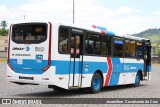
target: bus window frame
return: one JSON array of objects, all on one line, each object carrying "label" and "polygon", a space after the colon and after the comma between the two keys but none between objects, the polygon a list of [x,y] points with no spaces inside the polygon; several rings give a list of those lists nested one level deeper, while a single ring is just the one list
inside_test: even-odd
[{"label": "bus window frame", "polygon": [[[151,55],[151,41],[149,40],[142,40],[143,50],[143,60],[147,60],[146,59],[144,56],[145,52],[144,54],[144,48],[145,46],[149,46],[150,48],[150,55]],[[151,56],[150,56],[150,60],[151,60]],[[147,44],[145,43],[148,42]],[[151,61],[149,62],[151,63]],[[148,53],[147,52],[147,54],[148,54]]]},{"label": "bus window frame", "polygon": [[[69,50],[70,48],[70,44],[69,46],[70,41],[70,37],[71,33],[70,34],[71,30],[70,32],[70,27],[61,25],[58,27],[58,53],[61,54],[66,54],[66,55],[70,54]],[[62,52],[59,51],[59,47],[60,43],[59,45],[60,35],[60,28],[64,28],[68,29],[68,44],[67,42],[68,51],[66,53]]]},{"label": "bus window frame", "polygon": [[[142,57],[141,58],[137,57],[137,54],[135,53],[136,54],[135,58],[138,59],[143,59],[144,54],[143,49],[142,51]],[[142,41],[140,41],[136,40],[136,43],[138,42],[140,42],[142,45],[142,50],[143,48],[144,46]],[[136,44],[136,48],[137,48],[137,44]],[[136,50],[135,52],[137,52]]]},{"label": "bus window frame", "polygon": [[[124,40],[135,41],[135,56],[133,57],[129,57],[125,56],[125,50],[124,53],[124,58],[137,59],[143,59],[143,56],[142,58],[138,58],[136,54],[137,43],[136,45],[137,41],[138,42],[142,43],[142,49],[143,47],[143,42],[141,40],[137,40],[128,38],[124,38],[126,39]],[[126,44],[125,42],[124,51],[126,48]]]},{"label": "bus window frame", "polygon": [[[119,58],[124,58],[124,52],[125,54],[124,49],[124,44],[125,46],[124,42],[125,38],[116,36],[115,35],[112,39],[112,57]],[[118,38],[123,41],[122,53],[122,57],[116,56],[114,54],[114,48],[115,50],[114,41],[115,39],[117,40],[119,39],[116,39],[117,38]]]},{"label": "bus window frame", "polygon": [[[46,41],[49,36],[49,24],[48,23],[21,23],[19,24],[14,24],[12,27],[12,35],[11,33],[12,38],[11,36],[13,42],[14,42],[18,44],[40,44]],[[20,41],[15,39],[13,36],[14,32],[13,28],[15,27],[13,26],[22,25],[33,25],[31,24],[35,24],[39,25],[37,24],[43,25],[44,24],[46,27],[46,37],[43,39],[36,41],[35,39],[34,41],[30,40],[24,40],[26,41],[22,40]],[[50,29],[51,29],[51,28],[50,27]]]},{"label": "bus window frame", "polygon": [[[101,33],[87,30],[85,31],[84,42],[84,55],[87,56],[93,56],[102,57],[103,56],[102,53],[102,44],[103,34],[101,34]],[[101,49],[99,50],[101,50],[101,54],[100,55],[94,54],[88,54],[86,51],[86,40],[87,34],[95,34],[96,36],[96,34],[101,36],[101,40],[100,45]]]},{"label": "bus window frame", "polygon": [[[74,27],[67,26],[61,25],[58,27],[58,52],[59,54],[63,54],[67,55],[71,54],[70,50],[71,46],[70,42],[71,44],[71,37],[73,33],[78,33],[80,32],[75,32],[71,30],[73,29],[81,30],[84,32],[80,34],[83,35],[83,49],[84,47],[84,39],[85,35],[84,37],[85,33],[85,30],[83,29],[78,28]],[[67,53],[59,52],[59,43],[60,35],[59,37],[60,31],[61,26],[63,28],[67,28],[68,30],[68,49]],[[84,49],[82,53],[84,56]]]},{"label": "bus window frame", "polygon": [[[124,53],[124,58],[136,59],[137,58],[136,55],[136,47],[137,45],[136,44],[138,40],[128,38],[124,38],[124,42],[125,40],[134,41],[135,43],[135,56],[130,57],[132,56],[127,57],[125,54],[125,50]],[[124,51],[126,48],[126,41],[124,45]]]},{"label": "bus window frame", "polygon": [[[108,34],[102,35],[102,43],[104,39],[104,36],[106,36],[106,37],[110,37],[110,42],[111,42],[110,47],[111,48],[110,50],[110,55],[104,55],[102,51],[103,51],[102,48],[101,48],[101,52],[102,52],[102,57],[110,57],[113,56],[112,51],[113,50],[112,47],[113,47],[112,44],[113,43],[112,40],[113,40],[113,37],[111,35]],[[101,43],[101,45],[104,45]],[[101,47],[102,47],[102,46]]]}]

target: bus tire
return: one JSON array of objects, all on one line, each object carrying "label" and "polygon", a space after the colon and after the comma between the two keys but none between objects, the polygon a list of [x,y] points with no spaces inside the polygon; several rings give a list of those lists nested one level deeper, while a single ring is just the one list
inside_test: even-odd
[{"label": "bus tire", "polygon": [[138,71],[135,78],[135,82],[134,86],[137,87],[140,85],[140,73]]},{"label": "bus tire", "polygon": [[91,85],[91,91],[92,93],[96,93],[100,92],[102,85],[102,79],[99,73],[95,73],[92,78]]}]

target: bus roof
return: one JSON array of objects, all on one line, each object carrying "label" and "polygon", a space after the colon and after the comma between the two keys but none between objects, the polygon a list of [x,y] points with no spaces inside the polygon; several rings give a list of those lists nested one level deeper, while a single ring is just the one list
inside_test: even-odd
[{"label": "bus roof", "polygon": [[139,37],[128,35],[124,35],[123,37],[125,38],[137,40],[141,41],[144,40],[148,41],[149,39]]},{"label": "bus roof", "polygon": [[60,23],[60,25],[69,26],[81,29],[83,29],[95,32],[100,33],[106,34],[110,35],[115,36],[115,33],[107,30],[106,28],[98,26],[97,28],[93,27],[93,25],[87,26],[89,25],[84,25],[72,24],[64,23]]},{"label": "bus roof", "polygon": [[[112,31],[108,31],[105,27],[97,26],[95,28],[95,25],[89,25],[91,26],[85,25],[80,25],[71,23],[67,23],[55,21],[51,22],[58,25],[68,26],[77,28],[81,29],[85,29],[86,30],[95,32],[104,34],[108,34],[108,35],[120,37],[125,38],[132,39],[140,41],[144,40],[148,41],[149,39],[139,37],[128,35],[117,35],[113,32]],[[27,21],[29,22],[22,21],[24,22],[16,23],[14,24],[27,23],[49,23],[46,21],[42,21],[44,22],[40,21]]]},{"label": "bus roof", "polygon": [[113,36],[121,37],[131,39],[142,41],[143,40],[150,40],[148,39],[139,37],[128,35],[115,35],[115,33],[110,31],[109,31],[103,27],[102,26],[102,30],[100,29],[98,29],[101,27],[98,26],[99,28],[95,28],[94,29],[93,25],[89,26],[85,26],[74,24],[60,23],[60,25],[69,26],[81,29],[85,29],[90,31],[99,32],[97,33],[102,33],[102,31],[106,31],[106,34]]}]

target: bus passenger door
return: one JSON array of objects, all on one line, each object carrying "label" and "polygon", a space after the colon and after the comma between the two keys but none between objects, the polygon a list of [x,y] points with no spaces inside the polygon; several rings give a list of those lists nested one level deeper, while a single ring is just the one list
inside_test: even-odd
[{"label": "bus passenger door", "polygon": [[146,78],[145,79],[149,80],[150,79],[150,75],[151,63],[151,47],[149,42],[145,41],[144,44],[144,75]]},{"label": "bus passenger door", "polygon": [[70,54],[70,67],[69,82],[69,88],[75,87],[79,88],[81,84],[82,69],[83,57],[83,53],[82,55],[83,51],[82,49],[83,47],[83,34],[73,33],[71,35],[70,41],[71,39]]}]

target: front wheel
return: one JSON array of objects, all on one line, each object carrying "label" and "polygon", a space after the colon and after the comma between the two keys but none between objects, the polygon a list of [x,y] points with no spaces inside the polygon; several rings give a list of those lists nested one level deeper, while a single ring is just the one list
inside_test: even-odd
[{"label": "front wheel", "polygon": [[100,75],[101,74],[95,73],[92,78],[91,87],[91,91],[92,93],[96,93],[100,92],[102,85],[102,79]]},{"label": "front wheel", "polygon": [[138,71],[135,79],[135,83],[134,86],[137,87],[140,85],[140,73]]}]

